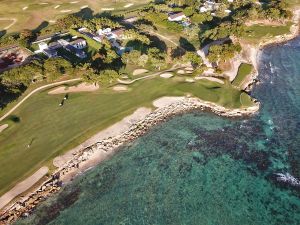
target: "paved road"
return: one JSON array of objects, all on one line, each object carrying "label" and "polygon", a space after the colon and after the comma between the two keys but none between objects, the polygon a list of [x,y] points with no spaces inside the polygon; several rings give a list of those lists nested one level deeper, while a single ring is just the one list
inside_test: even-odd
[{"label": "paved road", "polygon": [[29,93],[29,94],[16,105],[10,110],[0,118],[0,122],[2,121],[8,116],[12,113],[30,97],[37,92],[43,89],[59,85],[73,82],[82,80],[80,79],[82,78],[77,78],[73,79],[62,81],[57,82],[50,84],[45,85],[38,88]]}]

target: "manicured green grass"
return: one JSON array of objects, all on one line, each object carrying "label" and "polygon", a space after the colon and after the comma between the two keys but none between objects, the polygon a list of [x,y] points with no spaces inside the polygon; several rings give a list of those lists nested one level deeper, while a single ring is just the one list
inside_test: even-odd
[{"label": "manicured green grass", "polygon": [[[60,17],[67,15],[69,13],[73,13],[78,12],[82,10],[86,14],[89,13],[93,13],[95,14],[103,12],[101,9],[104,8],[113,8],[117,11],[122,10],[130,10],[150,2],[149,0],[107,0],[81,0],[76,3],[72,4],[70,0],[58,0],[44,1],[49,4],[39,4],[43,2],[39,0],[0,0],[0,18],[15,18],[18,20],[16,24],[9,29],[8,32],[12,32],[19,31],[23,29],[34,29],[41,25],[42,22],[47,21],[56,20]],[[123,7],[129,3],[133,3],[134,5],[128,8]],[[81,10],[83,9],[80,8],[87,5],[89,9]],[[25,10],[23,10],[24,7],[29,7]],[[71,10],[70,12],[63,10]],[[56,9],[55,7],[59,5]]]},{"label": "manicured green grass", "polygon": [[[91,93],[77,93],[71,94],[63,107],[58,107],[64,95],[48,95],[46,90],[33,96],[27,101],[16,111],[14,115],[20,118],[20,122],[14,123],[8,119],[2,123],[9,123],[9,127],[0,136],[0,195],[6,192],[18,182],[28,176],[40,167],[46,164],[50,165],[52,159],[57,156],[81,143],[99,131],[120,120],[134,111],[139,107],[146,106],[150,107],[153,100],[163,96],[180,96],[189,93],[204,100],[215,102],[221,105],[232,108],[237,108],[251,105],[250,96],[243,96],[243,106],[241,103],[241,91],[233,88],[229,82],[224,85],[208,81],[200,81],[196,83],[188,83],[179,81],[175,79],[166,80],[161,78],[140,81],[135,83],[130,86],[131,91],[127,92],[115,92],[110,89],[104,89]],[[30,149],[26,146],[32,142]]]},{"label": "manicured green grass", "polygon": [[236,78],[233,80],[232,84],[236,86],[240,86],[248,75],[250,74],[253,68],[254,67],[250,64],[242,63],[239,68],[238,71]]},{"label": "manicured green grass", "polygon": [[250,26],[246,28],[246,33],[243,38],[244,38],[247,40],[254,42],[258,42],[262,39],[286,34],[290,32],[290,28],[292,24],[293,23],[289,22],[285,25],[280,26],[262,25],[258,25],[260,24]]}]

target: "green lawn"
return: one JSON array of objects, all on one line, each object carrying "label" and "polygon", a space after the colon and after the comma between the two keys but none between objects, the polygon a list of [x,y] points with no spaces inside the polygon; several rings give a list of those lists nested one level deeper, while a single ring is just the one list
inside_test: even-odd
[{"label": "green lawn", "polygon": [[[144,106],[151,106],[151,102],[155,99],[166,95],[178,96],[189,93],[209,101],[215,102],[226,107],[237,108],[251,105],[250,97],[233,88],[229,82],[224,85],[208,81],[200,81],[196,83],[190,83],[182,82],[175,78],[167,80],[158,78],[137,82],[130,86],[131,91],[127,92],[114,92],[110,89],[104,89],[91,93],[78,93],[70,94],[70,97],[63,107],[58,106],[64,95],[48,95],[46,90],[33,96],[27,101],[16,111],[14,115],[20,118],[20,122],[15,123],[7,119],[4,123],[9,123],[9,128],[2,132],[0,138],[0,195],[6,192],[18,182],[28,176],[40,167],[46,164],[50,165],[52,159],[67,150],[81,143],[99,131],[122,119],[124,117],[130,114],[139,107]],[[32,142],[31,148],[27,148],[27,145]]]},{"label": "green lawn", "polygon": [[252,72],[253,66],[250,64],[242,63],[239,68],[238,71],[236,78],[233,80],[232,84],[238,87],[242,84],[246,77]]},{"label": "green lawn", "polygon": [[[146,4],[150,2],[149,0],[106,0],[81,0],[76,3],[70,3],[77,1],[65,0],[58,0],[44,1],[48,4],[44,4],[39,0],[0,0],[0,18],[16,18],[17,20],[16,24],[11,27],[7,32],[15,32],[19,31],[23,29],[34,29],[41,25],[43,22],[47,22],[54,21],[61,17],[66,15],[69,13],[73,13],[78,12],[82,10],[85,14],[93,13],[95,14],[103,12],[102,8],[113,8],[118,12],[122,10],[129,11]],[[123,8],[129,3],[133,3],[134,5],[127,8]],[[80,9],[84,6],[88,6],[88,9]]]},{"label": "green lawn", "polygon": [[246,28],[246,32],[244,36],[242,37],[245,38],[247,40],[254,42],[259,42],[260,40],[264,38],[268,38],[280,35],[282,35],[286,34],[290,32],[290,28],[292,24],[293,23],[289,22],[285,25],[280,26],[262,25],[258,25],[260,24],[250,26]]}]

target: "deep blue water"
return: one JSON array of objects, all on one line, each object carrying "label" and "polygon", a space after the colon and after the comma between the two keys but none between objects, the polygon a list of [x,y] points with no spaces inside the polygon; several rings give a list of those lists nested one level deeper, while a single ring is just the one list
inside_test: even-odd
[{"label": "deep blue water", "polygon": [[77,179],[63,191],[40,206],[34,215],[27,220],[19,221],[19,224],[82,224],[89,225],[95,224],[162,225],[166,224],[237,225],[273,225],[300,225],[300,192],[298,188],[276,181],[274,173],[287,172],[300,179],[300,39],[298,38],[285,44],[266,48],[261,54],[259,76],[261,83],[254,88],[252,95],[262,103],[260,113],[254,117],[235,120],[218,117],[211,113],[197,112],[175,117],[169,121],[156,127],[149,133],[121,151],[110,160],[98,166]]}]

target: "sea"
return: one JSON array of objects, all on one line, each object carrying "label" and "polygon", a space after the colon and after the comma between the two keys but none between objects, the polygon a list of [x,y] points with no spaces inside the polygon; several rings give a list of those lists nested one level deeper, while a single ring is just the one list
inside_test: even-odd
[{"label": "sea", "polygon": [[261,51],[259,59],[259,84],[255,86],[251,93],[261,104],[260,112],[254,117],[234,119],[223,118],[208,112],[194,112],[174,117],[168,121],[155,127],[147,134],[129,145],[125,146],[112,158],[78,177],[60,192],[40,205],[29,218],[19,220],[16,224],[87,225],[228,225],[300,225],[300,188],[296,180],[300,178],[300,37],[286,43],[267,47]]}]

